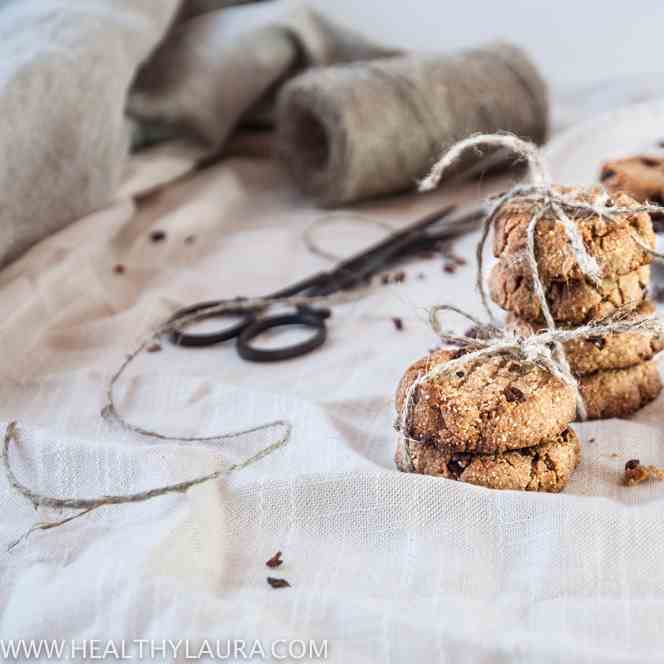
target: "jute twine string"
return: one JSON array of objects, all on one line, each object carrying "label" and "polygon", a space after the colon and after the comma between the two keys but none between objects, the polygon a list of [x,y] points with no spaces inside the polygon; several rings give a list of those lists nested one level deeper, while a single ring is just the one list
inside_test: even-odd
[{"label": "jute twine string", "polygon": [[54,521],[38,522],[7,548],[11,550],[36,531],[57,528],[104,506],[139,503],[170,494],[185,493],[194,487],[214,480],[252,465],[286,445],[292,432],[292,424],[286,420],[278,420],[239,430],[206,436],[181,436],[166,434],[129,422],[117,409],[114,392],[117,384],[128,368],[148,347],[163,336],[214,315],[232,311],[266,311],[275,306],[310,306],[346,303],[359,299],[376,288],[371,282],[366,286],[325,296],[295,296],[281,299],[263,298],[224,301],[203,310],[175,320],[171,317],[163,322],[128,355],[109,381],[106,392],[106,403],[101,413],[103,418],[139,435],[165,441],[196,442],[210,442],[236,438],[271,429],[278,429],[280,433],[275,441],[252,456],[238,463],[189,480],[132,494],[118,495],[107,495],[84,499],[52,497],[35,491],[20,482],[11,468],[9,454],[11,443],[20,444],[20,436],[17,422],[8,424],[5,435],[2,460],[6,476],[11,487],[32,503],[35,509],[42,507],[58,510],[77,510],[75,514]]},{"label": "jute twine string", "polygon": [[[574,390],[579,420],[586,419],[586,409],[575,377],[565,356],[563,343],[571,340],[627,331],[662,334],[664,326],[657,318],[640,318],[629,320],[611,319],[601,323],[593,323],[570,330],[558,330],[547,302],[545,289],[540,274],[535,245],[535,232],[538,224],[548,213],[564,228],[577,263],[583,275],[596,285],[602,277],[597,261],[587,253],[583,240],[570,215],[596,215],[610,223],[616,222],[621,215],[643,212],[662,213],[662,207],[647,203],[631,208],[617,207],[604,189],[589,202],[582,197],[583,192],[558,192],[552,185],[538,149],[534,145],[508,134],[473,135],[451,147],[433,167],[428,177],[420,183],[420,191],[435,189],[445,174],[468,150],[483,147],[510,149],[519,158],[527,160],[531,183],[517,185],[507,192],[492,199],[476,250],[477,270],[477,288],[490,322],[488,326],[457,307],[441,305],[431,309],[429,321],[432,329],[444,343],[460,346],[466,353],[460,357],[434,365],[418,376],[408,389],[395,427],[400,433],[401,456],[409,470],[414,470],[408,442],[423,443],[411,436],[411,424],[416,392],[420,385],[482,358],[498,355],[507,355],[518,361],[540,367]],[[527,227],[526,259],[532,275],[533,286],[547,329],[530,337],[524,338],[497,329],[497,322],[489,304],[484,285],[484,248],[490,231],[502,209],[516,200],[533,203],[533,212]],[[439,319],[440,312],[456,312],[488,332],[486,339],[455,335],[443,331]],[[653,258],[664,261],[664,256],[650,248],[634,230],[633,240]]]},{"label": "jute twine string", "polygon": [[[654,317],[644,317],[626,320],[618,318],[622,313],[603,322],[589,324],[569,330],[558,329],[542,331],[529,337],[523,337],[506,330],[488,326],[459,308],[449,305],[438,305],[430,309],[429,323],[432,329],[444,344],[457,347],[466,352],[460,357],[433,365],[426,371],[420,373],[407,390],[402,408],[394,427],[400,434],[399,441],[402,459],[412,473],[414,467],[408,443],[423,444],[411,432],[411,423],[415,402],[415,393],[422,384],[433,380],[437,377],[457,370],[463,366],[481,359],[499,355],[510,357],[520,363],[533,365],[543,369],[574,390],[578,400],[582,402],[576,377],[572,373],[567,362],[562,362],[556,351],[557,347],[572,340],[585,339],[612,333],[635,332],[660,335],[664,334],[664,322]],[[486,339],[454,334],[443,330],[439,317],[442,312],[454,312],[464,317],[481,329],[489,331],[491,336]]]},{"label": "jute twine string", "polygon": [[[12,442],[18,446],[21,441],[17,423],[13,422],[8,425],[5,435],[2,459],[6,476],[10,485],[14,490],[32,503],[35,509],[42,507],[60,510],[79,510],[74,514],[57,521],[39,522],[34,525],[8,547],[9,552],[37,530],[48,530],[62,526],[91,512],[104,506],[140,503],[168,494],[185,493],[194,487],[214,480],[250,466],[267,456],[286,444],[291,428],[287,422],[279,422],[257,427],[253,430],[281,424],[285,430],[284,434],[275,442],[240,462],[204,475],[185,481],[132,494],[118,495],[106,495],[87,499],[51,497],[34,491],[19,481],[12,470],[9,459],[9,449]],[[205,440],[200,438],[193,440]]]}]

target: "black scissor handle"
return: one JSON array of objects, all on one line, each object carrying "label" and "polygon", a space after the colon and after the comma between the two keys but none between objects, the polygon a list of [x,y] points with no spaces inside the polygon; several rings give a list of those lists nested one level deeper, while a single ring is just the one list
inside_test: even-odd
[{"label": "black scissor handle", "polygon": [[[237,339],[237,352],[244,360],[263,363],[281,361],[298,357],[309,353],[323,345],[327,337],[327,329],[325,321],[332,314],[328,309],[315,310],[302,308],[298,312],[260,318],[250,324],[242,330]],[[259,349],[252,346],[251,342],[268,329],[290,325],[304,326],[315,330],[315,334],[303,342],[275,349]]]},{"label": "black scissor handle", "polygon": [[171,340],[174,344],[186,347],[206,347],[232,339],[240,336],[242,332],[251,326],[256,320],[256,313],[245,309],[237,308],[239,309],[231,309],[221,312],[216,312],[206,316],[203,312],[197,319],[197,322],[204,320],[229,316],[240,316],[243,318],[236,324],[216,332],[204,333],[188,333],[174,327],[171,333]]}]

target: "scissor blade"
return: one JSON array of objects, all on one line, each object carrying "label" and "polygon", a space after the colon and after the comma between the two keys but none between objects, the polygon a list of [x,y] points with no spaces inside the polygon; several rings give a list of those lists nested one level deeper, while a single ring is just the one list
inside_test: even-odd
[{"label": "scissor blade", "polygon": [[387,238],[347,259],[338,264],[332,272],[338,272],[342,273],[354,271],[361,266],[357,264],[373,263],[376,258],[392,255],[425,229],[451,214],[455,210],[455,205],[449,205],[432,212],[410,224],[403,229],[391,234]]},{"label": "scissor blade", "polygon": [[445,241],[477,229],[486,215],[484,209],[480,208],[458,217],[445,222],[440,229],[431,228],[415,237],[412,242],[408,245],[399,253],[399,257],[404,257],[431,249],[439,242]]}]

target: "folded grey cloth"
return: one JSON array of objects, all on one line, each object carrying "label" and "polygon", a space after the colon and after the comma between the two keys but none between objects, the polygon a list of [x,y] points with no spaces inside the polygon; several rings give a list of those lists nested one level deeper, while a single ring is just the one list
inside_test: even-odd
[{"label": "folded grey cloth", "polygon": [[[82,216],[109,203],[123,176],[131,132],[143,134],[156,126],[183,131],[203,141],[205,152],[218,151],[237,124],[290,76],[308,66],[372,57],[390,52],[332,24],[312,12],[304,11],[282,21],[273,3],[246,4],[231,0],[104,0],[13,0],[0,6],[0,114],[3,123],[0,132],[0,266],[17,257],[36,242]],[[135,122],[127,121],[127,109]]]},{"label": "folded grey cloth", "polygon": [[128,124],[125,118],[126,95],[139,64],[147,59],[167,30],[179,6],[178,0],[15,0],[0,10],[0,115],[2,122],[0,131],[0,266],[15,258],[36,242],[74,220],[107,203],[121,181],[128,144]]},{"label": "folded grey cloth", "polygon": [[271,100],[279,85],[306,68],[383,57],[397,52],[372,43],[357,33],[341,28],[315,12],[303,9],[285,16],[280,16],[280,5],[245,6],[225,11],[208,12],[181,23],[175,28],[138,75],[128,105],[128,113],[139,122],[138,141],[145,137],[187,133],[202,141],[213,151],[219,150],[239,123],[260,112],[263,118],[271,113]]},{"label": "folded grey cloth", "polygon": [[[383,64],[398,51],[382,47],[305,9],[284,17],[280,3],[225,0],[12,0],[0,9],[0,112],[3,122],[0,132],[0,267],[49,234],[110,201],[122,178],[130,141],[137,147],[166,136],[191,136],[201,147],[201,158],[219,154],[232,132],[242,123],[258,120],[272,122],[276,98],[289,79],[297,78],[282,96],[281,124],[291,128],[293,163],[298,183],[326,203],[346,202],[370,195],[402,189],[423,172],[442,145],[467,131],[509,129],[539,140],[546,113],[546,99],[527,59],[519,54],[516,69],[495,64],[480,65],[470,57],[451,68],[438,59],[408,60],[408,64]],[[320,150],[321,140],[335,158],[325,163],[333,168],[307,172],[312,153]],[[401,139],[391,158],[376,159],[375,143],[397,136]],[[475,84],[473,97],[457,104],[456,95]],[[326,182],[323,188],[310,187],[309,177]],[[290,107],[299,129],[293,132]],[[365,64],[346,65],[375,60],[369,70]],[[514,83],[519,76],[525,76],[525,84]],[[526,99],[528,88],[537,99]],[[311,99],[311,114],[304,103]]]}]

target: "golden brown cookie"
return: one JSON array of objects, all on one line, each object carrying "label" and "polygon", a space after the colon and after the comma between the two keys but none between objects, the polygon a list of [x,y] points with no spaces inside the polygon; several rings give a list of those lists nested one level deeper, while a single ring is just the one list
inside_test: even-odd
[{"label": "golden brown cookie", "polygon": [[[410,436],[421,442],[428,442],[445,451],[465,452],[487,454],[536,445],[543,440],[554,438],[574,419],[576,411],[574,390],[544,370],[534,365],[525,365],[504,356],[492,356],[470,362],[452,373],[439,376],[421,384],[415,389],[410,429]],[[397,413],[401,413],[408,389],[419,376],[425,375],[432,366],[448,361],[458,355],[458,351],[438,350],[411,365],[406,371],[398,387],[395,402]]]},{"label": "golden brown cookie", "polygon": [[[495,489],[558,492],[564,488],[581,458],[580,444],[575,433],[570,427],[557,436],[536,446],[495,454],[471,454],[442,451],[434,445],[405,441],[415,473],[437,476]],[[399,442],[395,457],[396,467],[407,473],[410,467],[402,456],[404,452],[403,447]]]},{"label": "golden brown cookie", "polygon": [[[553,281],[546,286],[547,300],[551,312],[555,320],[564,324],[580,324],[608,316],[620,309],[628,310],[637,308],[645,298],[650,276],[650,266],[643,266],[637,270],[611,279],[605,279],[597,286],[585,280],[563,281]],[[542,319],[540,304],[534,293],[531,272],[522,255],[511,257],[504,257],[495,264],[490,275],[489,284],[490,295],[494,302],[504,309],[512,312],[521,318],[532,321],[538,321]]]},{"label": "golden brown cookie", "polygon": [[625,417],[634,413],[657,397],[662,388],[661,377],[657,366],[652,362],[646,362],[630,368],[600,371],[589,375],[580,377],[579,382],[580,391],[585,403],[589,419],[602,419],[616,417]]},{"label": "golden brown cookie", "polygon": [[[651,262],[649,254],[635,241],[634,233],[649,247],[655,249],[655,237],[650,216],[645,212],[621,215],[612,222],[595,214],[581,213],[575,216],[568,212],[569,219],[573,220],[583,240],[587,252],[596,259],[603,277],[610,278],[631,272]],[[547,212],[538,223],[535,234],[535,250],[538,261],[540,276],[543,282],[575,280],[583,279],[583,275],[578,265],[565,230],[557,221],[552,212]],[[504,207],[496,218],[493,250],[496,257],[510,256],[524,252],[527,245],[527,228],[534,210],[534,203],[517,199]],[[624,193],[616,193],[612,199],[616,207],[637,208],[639,203]],[[581,195],[588,202],[601,193],[601,188],[595,188]],[[568,187],[557,187],[558,192],[568,193],[573,190]]]},{"label": "golden brown cookie", "polygon": [[659,157],[644,155],[638,155],[632,157],[610,161],[603,165],[600,175],[600,180],[606,189],[613,194],[619,191],[624,192],[639,202],[649,202],[661,205],[664,204],[664,159]]},{"label": "golden brown cookie", "polygon": [[[588,374],[601,370],[627,368],[652,359],[656,353],[664,350],[664,336],[651,332],[619,332],[610,334],[572,340],[565,342],[564,347],[567,359],[573,372],[578,375]],[[523,320],[509,313],[506,319],[506,328],[519,335],[527,337],[546,328],[542,325]],[[655,305],[650,301],[645,301],[639,305],[633,315],[627,317],[627,319],[638,317],[652,317],[655,313]]]}]

